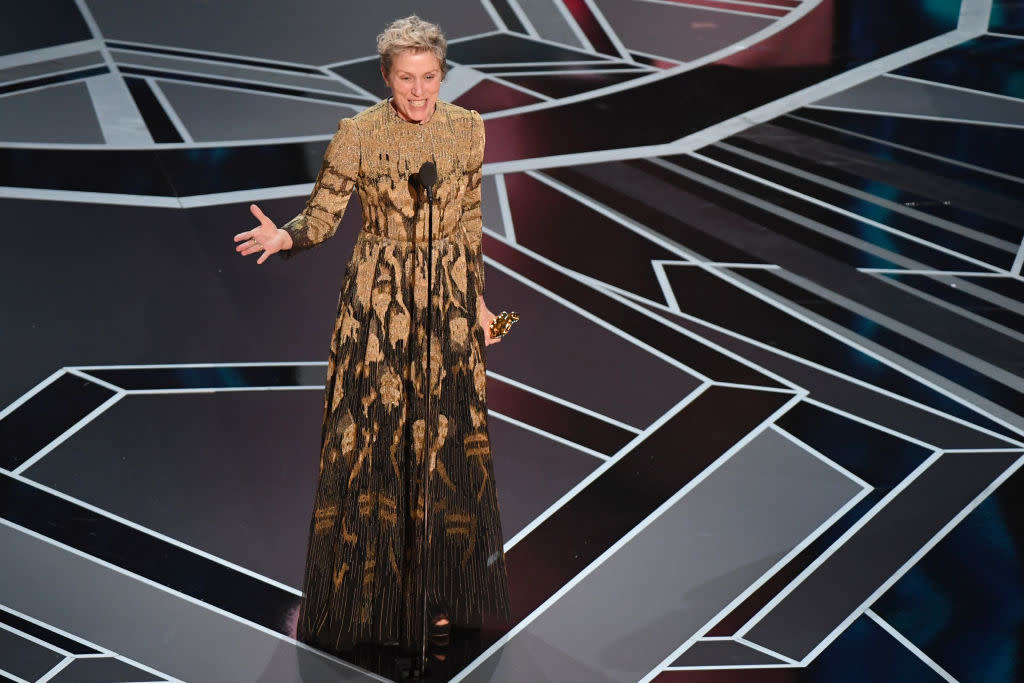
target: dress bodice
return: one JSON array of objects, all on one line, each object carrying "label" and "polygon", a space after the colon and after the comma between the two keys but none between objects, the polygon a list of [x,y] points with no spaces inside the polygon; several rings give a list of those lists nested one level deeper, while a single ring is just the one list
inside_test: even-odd
[{"label": "dress bodice", "polygon": [[337,132],[329,145],[313,191],[303,212],[285,227],[292,235],[295,249],[301,249],[315,245],[333,235],[354,189],[359,195],[363,211],[363,232],[395,241],[424,242],[427,236],[427,193],[417,184],[418,171],[424,162],[433,160],[437,168],[433,224],[435,239],[465,236],[471,244],[479,248],[481,224],[480,209],[480,185],[484,146],[484,129],[480,114],[437,100],[435,112],[425,124],[411,123],[402,119],[388,101],[383,101],[354,116],[341,121]]}]

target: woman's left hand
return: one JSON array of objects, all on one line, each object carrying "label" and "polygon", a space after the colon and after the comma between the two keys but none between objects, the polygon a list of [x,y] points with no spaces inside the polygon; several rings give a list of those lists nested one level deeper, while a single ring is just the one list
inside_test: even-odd
[{"label": "woman's left hand", "polygon": [[478,297],[478,320],[484,332],[485,344],[488,346],[502,341],[500,337],[492,337],[490,326],[496,317],[486,306],[482,295]]}]

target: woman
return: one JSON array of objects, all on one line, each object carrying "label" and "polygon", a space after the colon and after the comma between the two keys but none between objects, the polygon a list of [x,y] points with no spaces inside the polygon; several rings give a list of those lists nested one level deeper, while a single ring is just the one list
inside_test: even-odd
[{"label": "woman", "polygon": [[[298,638],[330,652],[349,649],[358,642],[397,643],[414,649],[422,639],[424,495],[422,461],[426,431],[430,434],[429,519],[426,572],[427,612],[433,625],[478,626],[484,614],[508,618],[508,587],[487,427],[484,346],[496,342],[488,327],[494,317],[484,303],[480,185],[485,132],[480,115],[436,99],[446,70],[446,42],[438,27],[413,16],[393,22],[378,38],[381,72],[393,96],[340,123],[303,213],[279,229],[254,205],[250,208],[260,225],[235,237],[241,255],[260,254],[259,264],[278,251],[286,256],[321,243],[334,234],[353,190],[359,194],[364,220],[344,279],[328,364],[319,477],[311,525]],[[427,333],[428,203],[416,173],[427,160],[436,163],[437,180],[434,186],[431,328]],[[430,342],[430,427],[425,420],[427,338]]]}]

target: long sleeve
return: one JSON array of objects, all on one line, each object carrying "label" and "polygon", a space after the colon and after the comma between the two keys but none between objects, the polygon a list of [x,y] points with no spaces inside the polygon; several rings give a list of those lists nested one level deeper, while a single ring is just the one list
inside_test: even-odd
[{"label": "long sleeve", "polygon": [[348,204],[356,181],[360,164],[360,147],[358,133],[355,122],[347,118],[341,120],[337,131],[329,144],[313,190],[303,211],[282,227],[292,236],[293,248],[281,254],[286,257],[299,251],[313,247],[333,236]]},{"label": "long sleeve", "polygon": [[467,190],[463,197],[461,222],[467,236],[468,270],[471,280],[475,281],[480,295],[484,294],[485,286],[484,268],[482,250],[482,222],[481,199],[482,168],[485,144],[485,134],[483,121],[478,112],[472,110],[472,138],[468,161],[469,175],[469,182]]}]

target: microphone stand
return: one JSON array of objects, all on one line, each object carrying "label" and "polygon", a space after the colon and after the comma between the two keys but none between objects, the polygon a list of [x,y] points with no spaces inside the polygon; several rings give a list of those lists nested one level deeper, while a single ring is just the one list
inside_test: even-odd
[{"label": "microphone stand", "polygon": [[429,619],[428,604],[428,579],[430,548],[429,526],[430,504],[430,461],[432,428],[431,413],[432,374],[431,352],[432,348],[433,240],[433,186],[436,181],[436,165],[428,160],[420,169],[419,178],[426,191],[428,202],[427,304],[426,321],[426,388],[424,414],[424,451],[422,467],[422,483],[424,500],[423,523],[421,583],[422,608],[421,613],[421,636],[420,671],[424,676],[427,672],[427,648]]}]

